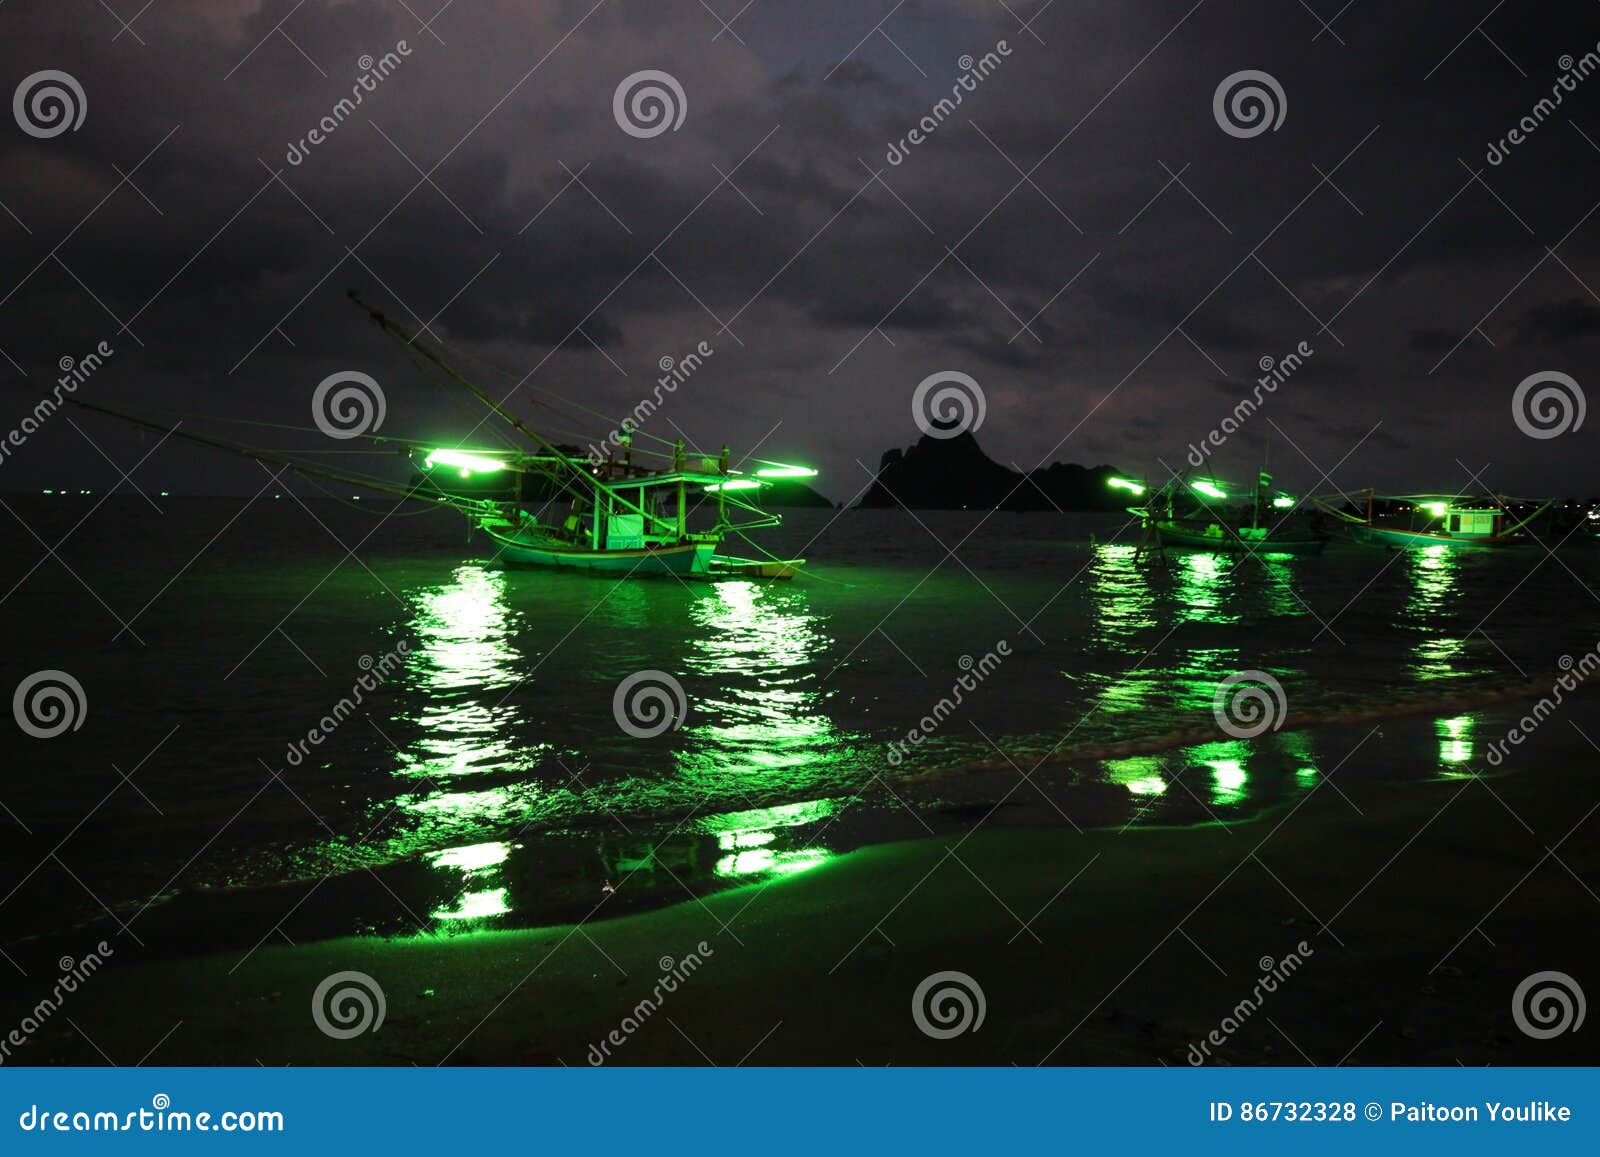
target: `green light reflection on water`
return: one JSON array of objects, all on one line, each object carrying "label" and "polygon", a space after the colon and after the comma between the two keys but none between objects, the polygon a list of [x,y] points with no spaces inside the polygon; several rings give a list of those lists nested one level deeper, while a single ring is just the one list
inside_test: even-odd
[{"label": "green light reflection on water", "polygon": [[436,910],[429,915],[439,920],[461,921],[480,920],[507,914],[511,911],[507,896],[509,889],[502,887],[476,892],[464,893],[458,900],[455,908]]},{"label": "green light reflection on water", "polygon": [[826,714],[817,657],[830,641],[800,592],[752,582],[724,581],[714,584],[690,606],[691,646],[684,659],[685,671],[713,678],[715,691],[696,696],[693,715],[714,720],[682,728],[687,742],[672,755],[684,786],[693,793],[728,791],[765,793],[806,788],[847,767],[856,754],[848,736],[838,730]]},{"label": "green light reflection on water", "polygon": [[399,752],[404,773],[428,781],[504,769],[522,770],[532,766],[536,752],[511,740],[515,711],[491,692],[516,686],[521,654],[510,642],[518,628],[517,618],[506,605],[507,573],[475,564],[457,568],[450,583],[424,591],[408,627],[413,639],[406,669],[411,688],[422,693],[422,705],[410,720],[421,734],[413,748]]},{"label": "green light reflection on water", "polygon": [[1411,588],[1403,612],[1406,622],[1424,633],[1424,637],[1412,647],[1414,658],[1410,668],[1420,680],[1429,681],[1451,678],[1462,673],[1455,663],[1465,651],[1465,640],[1429,634],[1450,612],[1459,592],[1461,560],[1453,549],[1441,543],[1406,553]]},{"label": "green light reflection on water", "polygon": [[1301,731],[1280,733],[1277,738],[1280,748],[1290,761],[1296,764],[1295,775],[1297,784],[1302,788],[1309,789],[1315,786],[1322,773],[1319,768],[1310,733]]},{"label": "green light reflection on water", "polygon": [[1154,600],[1145,575],[1136,559],[1136,547],[1124,544],[1105,544],[1094,547],[1090,565],[1089,593],[1094,605],[1096,633],[1106,644],[1131,643],[1143,632],[1155,626]]},{"label": "green light reflection on water", "polygon": [[724,877],[752,877],[776,874],[794,874],[815,868],[833,858],[834,854],[826,848],[812,847],[785,851],[776,851],[766,848],[738,852],[720,859],[715,868],[716,875]]},{"label": "green light reflection on water", "polygon": [[453,907],[440,908],[431,913],[433,919],[455,921],[481,920],[511,912],[508,887],[483,887],[499,875],[513,848],[507,842],[486,842],[447,849],[434,853],[427,858],[431,866],[441,871],[460,873],[466,888],[457,898]]},{"label": "green light reflection on water", "polygon": [[507,604],[507,572],[472,563],[455,568],[448,582],[421,591],[405,630],[411,642],[404,676],[416,707],[398,719],[414,728],[416,738],[397,752],[397,776],[413,785],[394,805],[409,822],[387,840],[389,853],[397,858],[456,842],[427,856],[429,865],[449,877],[452,886],[463,888],[454,904],[431,913],[438,920],[473,921],[509,913],[509,889],[495,881],[512,849],[504,842],[462,842],[466,837],[522,820],[545,792],[527,778],[501,786],[464,787],[467,780],[483,775],[512,775],[532,769],[546,747],[515,737],[516,710],[500,702],[504,692],[517,684],[522,655],[512,643],[520,623]]},{"label": "green light reflection on water", "polygon": [[1441,774],[1447,778],[1475,778],[1475,774],[1463,767],[1473,758],[1476,718],[1469,714],[1451,718],[1442,718],[1435,721],[1435,731],[1440,747],[1439,758],[1441,766]]},{"label": "green light reflection on water", "polygon": [[1243,617],[1238,612],[1227,609],[1228,597],[1233,592],[1236,576],[1233,562],[1221,554],[1202,552],[1183,552],[1174,571],[1177,581],[1175,612],[1182,621],[1218,624],[1235,624]]},{"label": "green light reflection on water", "polygon": [[1212,770],[1210,804],[1219,807],[1242,803],[1247,795],[1246,786],[1250,777],[1245,766],[1252,749],[1249,744],[1240,740],[1225,740],[1193,747],[1189,753],[1191,761]]},{"label": "green light reflection on water", "polygon": [[819,822],[836,813],[841,805],[839,800],[832,799],[820,799],[770,807],[723,813],[705,818],[700,823],[701,829],[720,835],[763,830]]},{"label": "green light reflection on water", "polygon": [[1123,785],[1132,795],[1145,796],[1164,794],[1168,786],[1164,775],[1162,761],[1152,756],[1137,756],[1103,761],[1109,782]]},{"label": "green light reflection on water", "polygon": [[838,800],[820,799],[768,808],[752,809],[709,817],[701,823],[702,829],[715,835],[719,848],[728,853],[715,862],[714,874],[724,878],[757,877],[776,874],[791,874],[819,866],[834,857],[835,853],[823,847],[805,846],[784,849],[772,846],[786,841],[784,829],[817,823],[836,813],[842,805]]}]

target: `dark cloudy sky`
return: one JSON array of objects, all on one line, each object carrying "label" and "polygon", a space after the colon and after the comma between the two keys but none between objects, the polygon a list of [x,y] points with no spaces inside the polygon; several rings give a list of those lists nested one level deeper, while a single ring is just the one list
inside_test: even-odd
[{"label": "dark cloudy sky", "polygon": [[[1484,483],[1508,492],[1592,491],[1598,415],[1560,438],[1531,439],[1512,422],[1512,392],[1531,373],[1562,371],[1593,392],[1600,325],[1600,74],[1583,81],[1496,167],[1484,157],[1600,38],[1600,4],[1303,0],[751,0],[349,0],[8,0],[0,9],[4,91],[49,68],[75,78],[87,104],[82,127],[43,140],[0,125],[0,427],[12,429],[56,377],[55,364],[108,340],[116,352],[81,393],[114,406],[309,425],[312,389],[331,372],[357,368],[381,382],[389,408],[382,432],[442,438],[471,431],[479,410],[428,379],[342,299],[349,287],[511,375],[485,380],[543,426],[568,426],[533,403],[550,395],[619,415],[650,390],[658,361],[708,341],[716,353],[646,428],[824,467],[826,493],[851,497],[885,448],[915,441],[911,393],[929,373],[969,373],[988,403],[979,441],[1002,462],[1111,461],[1133,472],[1178,463],[1248,388],[1258,362],[1308,341],[1315,356],[1220,453],[1223,473],[1247,474],[1267,445],[1281,481],[1305,488],[1338,462],[1334,484],[1455,490],[1488,463]],[[117,479],[95,450],[58,417],[0,465],[0,490]],[[645,68],[671,73],[686,95],[682,127],[645,139],[621,131],[612,98],[622,79]],[[1241,69],[1270,73],[1286,95],[1282,125],[1246,139],[1223,132],[1212,110],[1218,84]],[[899,166],[884,156],[957,81],[963,55],[982,56],[1005,39],[1011,55]],[[355,84],[361,61],[404,42],[411,54],[328,139],[293,166],[285,155]],[[237,489],[252,478],[200,452],[164,446],[135,476],[143,485]],[[142,451],[101,421],[76,419],[125,468]]]}]

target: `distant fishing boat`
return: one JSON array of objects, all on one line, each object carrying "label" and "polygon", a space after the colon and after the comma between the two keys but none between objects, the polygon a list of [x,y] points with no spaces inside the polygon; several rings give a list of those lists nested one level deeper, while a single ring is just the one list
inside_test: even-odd
[{"label": "distant fishing boat", "polygon": [[1250,494],[1230,493],[1227,484],[1213,478],[1180,477],[1154,490],[1126,478],[1112,478],[1108,485],[1140,497],[1148,496],[1144,504],[1125,508],[1140,519],[1146,535],[1140,549],[1178,547],[1223,553],[1316,555],[1322,552],[1328,536],[1294,513],[1300,502],[1291,495],[1272,486],[1272,476],[1262,470]]},{"label": "distant fishing boat", "polygon": [[[792,579],[803,566],[804,559],[746,558],[719,553],[727,536],[778,526],[782,519],[759,508],[754,497],[777,480],[815,477],[815,469],[765,461],[749,472],[731,469],[726,445],[716,457],[691,452],[677,439],[659,469],[635,463],[631,434],[615,439],[609,456],[599,461],[564,450],[525,424],[423,342],[351,294],[373,320],[466,389],[537,447],[539,453],[429,446],[418,441],[363,433],[357,437],[392,446],[419,468],[408,485],[310,463],[262,449],[202,435],[108,407],[71,398],[72,403],[139,426],[300,473],[456,509],[494,545],[496,557],[510,564],[549,567],[624,577],[675,576],[684,579]],[[691,530],[690,518],[704,505],[712,510],[711,525]],[[558,521],[544,522],[543,511],[564,498],[569,505]]]},{"label": "distant fishing boat", "polygon": [[1461,496],[1431,494],[1381,495],[1368,488],[1365,517],[1359,517],[1334,504],[1332,495],[1312,499],[1321,507],[1344,522],[1347,535],[1353,542],[1395,550],[1442,547],[1453,550],[1490,550],[1536,545],[1538,540],[1525,529],[1551,507],[1552,501],[1540,501],[1532,513],[1519,519],[1511,514],[1511,504],[1524,501],[1500,496],[1466,499]]}]

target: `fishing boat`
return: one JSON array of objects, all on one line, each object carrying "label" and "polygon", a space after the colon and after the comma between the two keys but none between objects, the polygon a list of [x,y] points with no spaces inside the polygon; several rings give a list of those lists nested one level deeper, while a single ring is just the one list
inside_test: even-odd
[{"label": "fishing boat", "polygon": [[[73,404],[148,429],[299,473],[457,510],[489,542],[496,558],[508,564],[556,568],[619,577],[675,576],[681,579],[793,579],[804,565],[804,559],[744,558],[720,552],[726,538],[780,525],[782,519],[761,509],[756,500],[762,489],[782,480],[815,477],[815,469],[775,462],[757,462],[749,471],[732,468],[728,446],[714,456],[691,451],[678,438],[657,468],[637,462],[630,430],[611,441],[606,457],[584,455],[559,446],[528,425],[454,367],[437,350],[352,294],[372,319],[531,442],[533,451],[431,446],[416,440],[364,433],[355,436],[393,449],[411,463],[414,472],[407,484],[308,462],[288,455],[198,433],[74,397]],[[546,510],[565,503],[565,512],[547,521]]]},{"label": "fishing boat", "polygon": [[[1350,513],[1345,495],[1336,496],[1346,504],[1341,507],[1333,496],[1313,497],[1315,504],[1344,522],[1347,535],[1353,542],[1395,550],[1441,547],[1454,550],[1480,551],[1531,546],[1539,541],[1526,529],[1552,506],[1552,501],[1515,499],[1498,495],[1470,499],[1460,495],[1417,494],[1409,495],[1381,495],[1371,488],[1365,491],[1365,516]],[[1533,506],[1532,512],[1520,517],[1513,514],[1513,506]]]},{"label": "fishing boat", "polygon": [[1142,504],[1125,508],[1140,519],[1145,535],[1140,549],[1177,547],[1235,554],[1320,554],[1329,536],[1295,514],[1300,502],[1293,496],[1274,487],[1271,475],[1262,470],[1249,494],[1237,494],[1216,478],[1181,476],[1156,489],[1118,476],[1109,480],[1111,486],[1147,500]]}]

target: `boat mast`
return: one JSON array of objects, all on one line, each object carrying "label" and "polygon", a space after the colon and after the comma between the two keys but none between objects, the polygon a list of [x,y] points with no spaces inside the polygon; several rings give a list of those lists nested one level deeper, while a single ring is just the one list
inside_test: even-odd
[{"label": "boat mast", "polygon": [[417,336],[409,333],[380,310],[368,304],[352,290],[349,294],[350,299],[367,312],[372,320],[387,332],[401,339],[457,383],[469,391],[488,408],[537,445],[548,455],[567,467],[580,478],[586,487],[594,485],[595,479],[572,463],[569,457],[453,366]]},{"label": "boat mast", "polygon": [[[602,491],[625,507],[648,518],[648,513],[643,507],[632,503],[604,483],[573,463],[569,456],[522,421],[415,335],[411,334],[381,311],[369,305],[354,291],[349,291],[349,298],[367,312],[373,321],[390,334],[401,339],[458,384],[468,390],[487,407],[536,444],[549,456],[576,476],[586,495]],[[595,538],[599,536],[599,518],[595,522]],[[610,516],[612,504],[608,501],[606,515]]]}]

